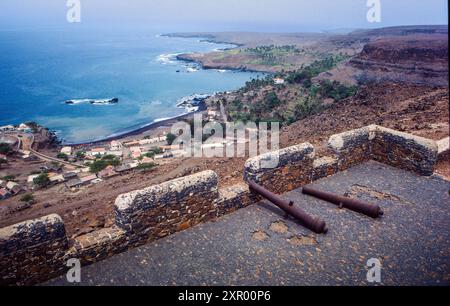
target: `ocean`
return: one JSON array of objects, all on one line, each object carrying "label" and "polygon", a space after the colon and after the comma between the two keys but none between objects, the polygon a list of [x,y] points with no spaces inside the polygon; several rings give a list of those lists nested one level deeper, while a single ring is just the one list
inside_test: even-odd
[{"label": "ocean", "polygon": [[[55,132],[63,142],[72,143],[92,141],[133,130],[153,122],[183,114],[187,110],[176,107],[178,101],[184,97],[196,94],[212,94],[216,92],[235,90],[251,79],[257,77],[258,73],[198,69],[195,64],[175,60],[176,54],[190,52],[204,52],[233,47],[232,45],[203,42],[198,38],[178,38],[161,36],[157,33],[131,32],[124,33],[109,31],[98,32],[80,31],[0,31],[0,125],[17,124],[28,121],[35,121]],[[93,99],[119,98],[119,104],[94,105],[87,102],[72,104],[63,103],[68,100]]]}]

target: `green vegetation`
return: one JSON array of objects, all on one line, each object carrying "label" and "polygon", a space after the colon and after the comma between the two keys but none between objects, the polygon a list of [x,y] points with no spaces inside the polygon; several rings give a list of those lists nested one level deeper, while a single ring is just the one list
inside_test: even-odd
[{"label": "green vegetation", "polygon": [[271,66],[283,64],[285,63],[284,57],[286,56],[299,55],[303,53],[303,50],[298,49],[296,46],[288,46],[290,45],[280,46],[271,45],[267,46],[259,46],[255,48],[248,48],[241,51],[250,55],[259,58],[251,63],[262,65],[266,65]]},{"label": "green vegetation", "polygon": [[176,140],[177,136],[171,133],[168,133],[166,136],[166,140],[168,144],[168,145],[172,145],[175,140]]},{"label": "green vegetation", "polygon": [[2,179],[6,181],[14,181],[16,177],[15,175],[7,175],[2,178]]},{"label": "green vegetation", "polygon": [[[327,80],[317,84],[313,84],[313,79],[320,74],[333,68],[340,62],[348,58],[346,55],[338,54],[340,55],[330,55],[321,60],[315,61],[310,65],[294,71],[277,73],[277,74],[251,80],[242,89],[237,92],[238,96],[232,101],[227,103],[227,108],[228,114],[233,121],[252,121],[256,122],[265,121],[277,121],[283,124],[289,124],[321,111],[326,107],[322,104],[324,99],[332,98],[335,102],[347,98],[356,94],[357,90],[357,86],[346,86],[336,81],[331,81]],[[275,76],[283,79],[287,82],[280,86],[274,86],[274,80]],[[253,52],[267,52],[270,48],[261,47]],[[267,92],[266,87],[273,89]],[[285,47],[285,50],[292,50]]]},{"label": "green vegetation", "polygon": [[31,203],[35,201],[33,194],[26,194],[20,198],[20,201],[23,202]]},{"label": "green vegetation", "polygon": [[147,171],[152,169],[158,165],[154,163],[143,163],[141,164],[136,168],[139,170]]},{"label": "green vegetation", "polygon": [[68,155],[67,155],[64,153],[59,153],[58,155],[57,153],[57,158],[60,159],[67,161],[68,161],[69,158]]},{"label": "green vegetation", "polygon": [[47,173],[41,173],[39,176],[33,179],[33,183],[37,188],[41,189],[49,186],[51,182]]},{"label": "green vegetation", "polygon": [[326,80],[320,84],[319,89],[318,87],[318,92],[322,97],[327,98],[331,98],[337,101],[344,99],[351,96],[355,95],[357,91],[357,86],[352,86],[348,87],[336,81],[330,82],[332,81]]},{"label": "green vegetation", "polygon": [[76,157],[79,159],[84,159],[86,155],[86,153],[82,151],[78,151],[77,153],[76,151]]},{"label": "green vegetation", "polygon": [[164,152],[163,149],[162,149],[158,147],[159,148],[154,148],[152,149],[148,152],[144,154],[144,156],[150,158],[154,158],[154,156],[158,154],[162,154]]},{"label": "green vegetation", "polygon": [[320,60],[316,61],[309,66],[305,67],[293,72],[289,72],[286,77],[286,81],[291,84],[297,84],[301,83],[307,88],[311,87],[312,83],[312,78],[316,77],[321,73],[325,72],[333,68],[340,62],[348,58],[347,56],[343,55],[332,55]]},{"label": "green vegetation", "polygon": [[91,173],[97,173],[105,169],[106,167],[111,166],[116,166],[120,165],[120,161],[116,156],[112,155],[106,155],[101,158],[96,160],[88,165]]},{"label": "green vegetation", "polygon": [[0,143],[0,154],[7,155],[11,153],[12,151],[12,150],[9,144],[5,143]]},{"label": "green vegetation", "polygon": [[33,133],[37,133],[39,130],[39,125],[35,122],[31,121],[29,122],[25,122],[25,126],[26,124],[31,129]]}]

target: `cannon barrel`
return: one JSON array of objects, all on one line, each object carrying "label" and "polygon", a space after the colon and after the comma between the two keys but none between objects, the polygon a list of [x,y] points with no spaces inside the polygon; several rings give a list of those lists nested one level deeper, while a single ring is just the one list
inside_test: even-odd
[{"label": "cannon barrel", "polygon": [[327,229],[325,221],[318,218],[315,218],[307,214],[306,212],[299,208],[294,206],[294,203],[291,201],[285,200],[273,193],[267,190],[263,187],[251,181],[249,184],[251,190],[260,195],[274,204],[280,208],[288,214],[292,216],[301,222],[304,226],[317,233],[327,233],[328,229]]},{"label": "cannon barrel", "polygon": [[364,214],[373,218],[377,218],[383,215],[384,213],[381,208],[377,205],[367,203],[359,200],[346,197],[323,191],[317,190],[311,187],[306,186],[302,188],[302,192],[320,199],[339,205],[340,208],[344,207],[354,211],[360,213]]}]

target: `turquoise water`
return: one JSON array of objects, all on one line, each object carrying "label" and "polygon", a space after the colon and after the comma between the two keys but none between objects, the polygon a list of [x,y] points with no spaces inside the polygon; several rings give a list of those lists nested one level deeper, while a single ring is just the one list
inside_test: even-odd
[{"label": "turquoise water", "polygon": [[[58,136],[66,142],[79,142],[93,140],[130,130],[163,118],[171,117],[182,114],[186,110],[175,107],[180,98],[194,94],[211,94],[215,92],[233,90],[240,87],[247,81],[258,75],[254,73],[210,70],[194,70],[192,64],[176,61],[170,55],[187,52],[205,52],[232,46],[202,42],[197,39],[163,37],[154,33],[66,32],[62,31],[46,32],[42,31],[24,32],[10,31],[12,32],[0,32],[0,125],[13,124],[33,120],[57,132]],[[68,105],[63,102],[70,99],[103,99],[119,97],[118,105],[96,105],[87,104]]]}]

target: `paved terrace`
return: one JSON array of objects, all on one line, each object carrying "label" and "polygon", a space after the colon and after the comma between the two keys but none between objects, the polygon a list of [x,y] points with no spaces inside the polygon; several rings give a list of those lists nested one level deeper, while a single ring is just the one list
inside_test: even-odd
[{"label": "paved terrace", "polygon": [[[366,278],[368,258],[378,258],[382,261],[381,285],[450,285],[450,231],[449,182],[436,177],[424,177],[375,162],[370,161],[316,182],[312,185],[324,190],[342,194],[346,193],[380,205],[386,214],[381,219],[375,220],[348,210],[340,210],[334,205],[302,194],[300,189],[284,195],[308,212],[326,220],[329,230],[327,235],[317,235],[297,224],[294,220],[286,219],[281,211],[266,202],[253,205],[221,218],[217,221],[200,225],[152,243],[115,256],[82,269],[82,285],[369,285]],[[64,277],[50,281],[46,285],[68,285]]]}]

